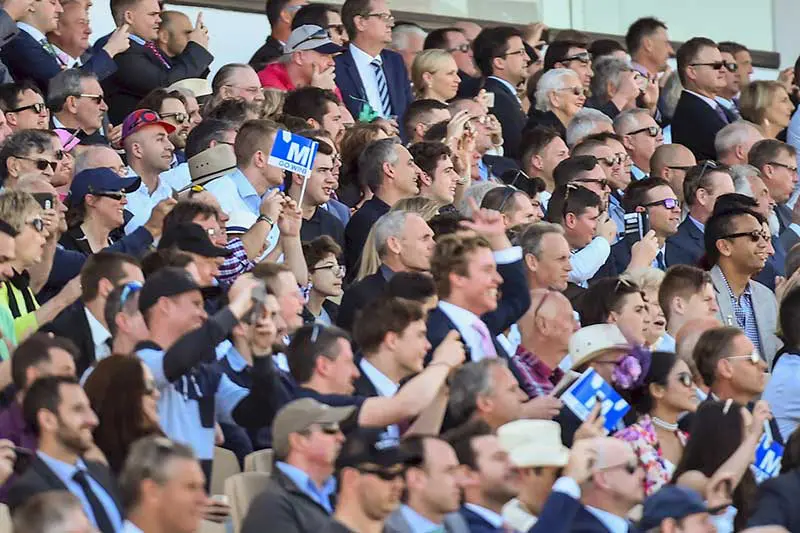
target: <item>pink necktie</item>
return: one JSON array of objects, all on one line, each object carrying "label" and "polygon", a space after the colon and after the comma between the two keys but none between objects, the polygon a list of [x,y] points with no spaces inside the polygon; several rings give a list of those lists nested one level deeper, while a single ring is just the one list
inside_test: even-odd
[{"label": "pink necktie", "polygon": [[481,350],[485,358],[497,358],[497,353],[492,340],[492,338],[487,326],[479,319],[472,324],[473,329],[480,335],[480,340]]},{"label": "pink necktie", "polygon": [[154,42],[150,41],[145,41],[144,47],[156,56],[162,64],[164,66],[168,69],[171,68],[170,64],[166,61],[156,46]]}]

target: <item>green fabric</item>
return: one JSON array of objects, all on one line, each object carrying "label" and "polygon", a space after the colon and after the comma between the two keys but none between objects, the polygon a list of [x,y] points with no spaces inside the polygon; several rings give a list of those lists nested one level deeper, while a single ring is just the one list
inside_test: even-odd
[{"label": "green fabric", "polygon": [[0,304],[0,333],[2,333],[2,340],[0,340],[0,360],[4,361],[9,359],[10,355],[8,348],[7,343],[14,347],[17,345],[17,336],[16,336],[14,320],[8,307]]}]

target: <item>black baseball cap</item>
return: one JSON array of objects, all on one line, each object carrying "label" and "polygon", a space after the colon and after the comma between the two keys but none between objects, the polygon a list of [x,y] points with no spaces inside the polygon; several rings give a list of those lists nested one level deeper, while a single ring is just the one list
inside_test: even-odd
[{"label": "black baseball cap", "polygon": [[194,223],[182,223],[167,227],[162,236],[157,249],[165,249],[174,247],[182,251],[194,253],[201,256],[208,257],[229,257],[233,252],[223,247],[218,247],[212,243],[206,230],[199,225]]},{"label": "black baseball cap", "polygon": [[413,454],[400,446],[399,438],[390,434],[388,429],[365,429],[361,428],[348,434],[337,459],[336,464],[337,469],[348,467],[356,467],[367,464],[371,464],[386,468],[398,465],[412,466],[421,464],[422,460],[421,456]]},{"label": "black baseball cap", "polygon": [[670,518],[680,520],[694,514],[703,513],[715,514],[727,507],[727,505],[711,508],[707,507],[702,497],[696,492],[690,489],[674,485],[666,485],[645,500],[642,518],[639,524],[640,529],[647,531],[658,527],[663,520]]},{"label": "black baseball cap", "polygon": [[186,270],[175,267],[166,267],[157,271],[148,277],[140,292],[139,299],[139,309],[143,313],[157,302],[162,297],[171,297],[195,290],[200,291],[200,288],[193,278]]}]

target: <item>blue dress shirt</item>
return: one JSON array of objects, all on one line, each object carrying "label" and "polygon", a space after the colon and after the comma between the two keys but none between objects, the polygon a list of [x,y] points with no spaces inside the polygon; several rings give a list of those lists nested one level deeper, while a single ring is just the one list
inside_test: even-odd
[{"label": "blue dress shirt", "polygon": [[336,481],[333,476],[329,477],[325,482],[322,487],[318,487],[314,481],[303,470],[284,462],[279,461],[274,465],[296,485],[298,489],[324,508],[329,514],[333,514],[333,508],[330,501],[331,496],[336,493]]}]

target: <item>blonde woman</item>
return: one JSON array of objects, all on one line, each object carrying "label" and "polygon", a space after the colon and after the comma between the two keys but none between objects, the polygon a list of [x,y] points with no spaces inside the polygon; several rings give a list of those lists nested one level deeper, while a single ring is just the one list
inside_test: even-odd
[{"label": "blonde woman", "polygon": [[646,345],[649,349],[656,350],[660,349],[661,340],[664,336],[666,325],[665,315],[659,304],[658,294],[660,286],[665,276],[665,272],[653,267],[648,268],[638,269],[624,273],[620,278],[637,285],[643,293],[649,316],[649,325],[646,329],[645,335]]},{"label": "blonde woman", "polygon": [[784,85],[776,81],[757,80],[744,87],[741,92],[739,102],[740,113],[742,118],[755,124],[761,132],[765,138],[775,138],[785,128],[789,125],[794,106]]},{"label": "blonde woman", "polygon": [[282,90],[271,88],[267,88],[263,89],[264,99],[261,106],[261,119],[273,119],[282,113],[283,106],[287,92]]},{"label": "blonde woman", "polygon": [[416,56],[413,62],[411,76],[416,99],[431,99],[446,102],[456,97],[460,82],[457,64],[449,52],[439,49],[429,49],[423,51]]}]

